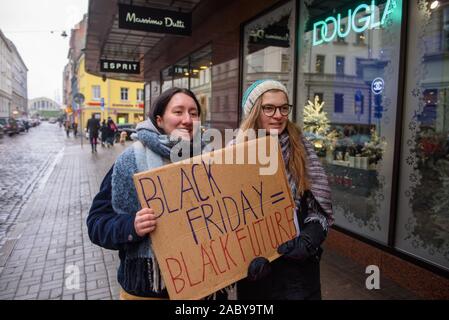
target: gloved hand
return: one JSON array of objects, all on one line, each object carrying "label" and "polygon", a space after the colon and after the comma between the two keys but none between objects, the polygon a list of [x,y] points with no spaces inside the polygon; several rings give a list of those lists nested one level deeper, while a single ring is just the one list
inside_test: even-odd
[{"label": "gloved hand", "polygon": [[316,222],[308,222],[305,226],[301,232],[300,236],[286,242],[278,247],[278,253],[282,254],[286,257],[302,262],[308,259],[308,258],[317,254],[319,250],[321,243],[325,240],[326,234],[323,228],[320,223]]},{"label": "gloved hand", "polygon": [[271,266],[269,260],[264,257],[257,257],[252,260],[248,268],[248,274],[247,279],[251,281],[257,281],[266,277],[271,271]]}]

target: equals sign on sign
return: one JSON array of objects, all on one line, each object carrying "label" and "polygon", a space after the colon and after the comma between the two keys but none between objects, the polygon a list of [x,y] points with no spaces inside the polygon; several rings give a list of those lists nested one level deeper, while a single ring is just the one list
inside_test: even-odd
[{"label": "equals sign on sign", "polygon": [[272,204],[276,204],[276,203],[281,201],[285,199],[284,195],[283,197],[284,192],[283,191],[279,192],[278,192],[272,195],[271,194]]}]

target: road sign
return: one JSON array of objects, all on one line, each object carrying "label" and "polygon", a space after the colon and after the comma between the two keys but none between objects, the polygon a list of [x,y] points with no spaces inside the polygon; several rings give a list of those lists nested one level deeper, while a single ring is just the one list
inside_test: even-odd
[{"label": "road sign", "polygon": [[81,93],[76,93],[74,97],[74,101],[79,105],[83,104],[85,100],[85,98],[83,94]]}]

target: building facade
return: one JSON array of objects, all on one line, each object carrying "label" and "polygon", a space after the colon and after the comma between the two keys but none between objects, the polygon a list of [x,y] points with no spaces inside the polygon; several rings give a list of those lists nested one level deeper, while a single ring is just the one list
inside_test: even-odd
[{"label": "building facade", "polygon": [[28,70],[22,58],[15,45],[9,40],[10,46],[12,49],[12,64],[11,68],[12,84],[12,98],[11,105],[13,114],[19,116],[28,116],[28,97],[27,76]]},{"label": "building facade", "polygon": [[91,3],[89,14],[115,18],[90,20],[88,25],[86,47],[86,70],[100,76],[99,61],[105,57],[128,61],[140,60],[144,66],[138,76],[107,74],[111,77],[140,79],[145,81],[145,107],[147,112],[160,93],[171,86],[188,87],[196,93],[205,111],[203,125],[221,129],[238,127],[242,114],[240,103],[243,92],[257,79],[272,78],[283,82],[291,92],[289,98],[295,107],[290,119],[303,128],[304,133],[313,143],[330,180],[336,221],[327,241],[327,246],[365,265],[378,265],[385,275],[424,297],[449,298],[449,99],[448,93],[449,43],[449,1],[350,0],[230,1],[175,1],[165,6],[156,1],[135,1],[134,5],[191,13],[193,26],[190,37],[123,29],[118,26],[118,4],[126,1],[116,1],[106,9],[106,0],[96,0]]},{"label": "building facade", "polygon": [[[72,31],[70,41],[70,47],[68,55],[69,62],[64,69],[63,76],[63,99],[64,103],[67,107],[67,115],[72,122],[84,124],[94,113],[97,118],[102,120],[112,118],[117,124],[135,124],[143,120],[144,96],[144,84],[137,82],[113,80],[102,76],[95,76],[86,72],[85,67],[85,57],[83,50],[86,44],[86,32],[88,19],[86,14],[82,20],[76,25]],[[83,94],[85,100],[83,105],[78,105],[73,98],[79,93]]]},{"label": "building facade", "polygon": [[47,116],[56,116],[62,113],[63,111],[62,107],[60,104],[53,100],[45,97],[40,97],[29,100],[28,105],[29,116],[34,116],[38,115],[42,116],[46,115]]},{"label": "building facade", "polygon": [[13,49],[11,48],[9,40],[8,40],[0,29],[0,117],[8,117],[12,116],[12,112],[11,108],[12,102],[12,71]]},{"label": "building facade", "polygon": [[78,86],[78,92],[84,95],[85,99],[84,103],[80,108],[83,121],[86,122],[94,113],[97,118],[102,120],[112,118],[118,124],[136,124],[144,120],[143,114],[144,106],[144,84],[136,82],[107,79],[89,74],[85,70],[84,55],[79,59],[76,70]]}]

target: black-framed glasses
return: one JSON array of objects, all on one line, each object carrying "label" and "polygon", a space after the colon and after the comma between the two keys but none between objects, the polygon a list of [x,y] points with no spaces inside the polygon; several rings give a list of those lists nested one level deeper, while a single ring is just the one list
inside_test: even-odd
[{"label": "black-framed glasses", "polygon": [[264,114],[265,115],[269,117],[273,117],[276,114],[277,110],[278,108],[282,116],[288,116],[290,113],[293,107],[294,106],[290,104],[286,104],[281,106],[270,105],[268,104],[266,105],[262,105],[261,107]]}]

